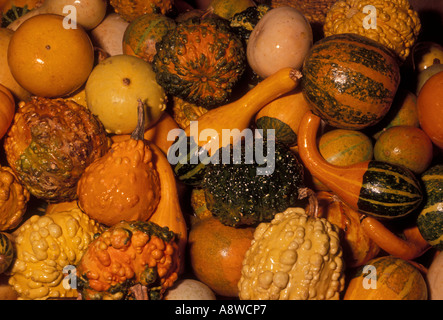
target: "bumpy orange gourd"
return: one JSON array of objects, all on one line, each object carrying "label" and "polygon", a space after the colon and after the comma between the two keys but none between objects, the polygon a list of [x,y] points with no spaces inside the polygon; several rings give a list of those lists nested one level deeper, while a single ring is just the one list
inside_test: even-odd
[{"label": "bumpy orange gourd", "polygon": [[18,180],[14,173],[9,167],[4,166],[0,168],[0,231],[6,231],[15,228],[21,222],[26,211],[28,202],[30,198],[30,193]]},{"label": "bumpy orange gourd", "polygon": [[121,300],[125,299],[148,300],[157,300],[162,298],[166,289],[172,286],[176,279],[180,263],[178,256],[178,247],[174,233],[151,222],[135,221],[131,222],[123,221],[105,231],[89,245],[78,266],[77,273],[79,277],[79,292],[84,300],[106,299]]},{"label": "bumpy orange gourd", "polygon": [[152,160],[152,151],[143,138],[144,119],[143,112],[143,105],[140,101],[138,108],[141,115],[136,129],[130,139],[113,143],[109,152],[86,168],[84,173],[78,182],[77,191],[80,206],[89,216],[103,224],[111,226],[123,220],[135,220],[146,221],[156,209],[160,198],[160,181]]}]

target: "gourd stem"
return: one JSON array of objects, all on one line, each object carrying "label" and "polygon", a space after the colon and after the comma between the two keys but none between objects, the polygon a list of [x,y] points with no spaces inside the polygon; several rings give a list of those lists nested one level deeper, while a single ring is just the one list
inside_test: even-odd
[{"label": "gourd stem", "polygon": [[137,125],[131,135],[131,138],[135,140],[143,140],[144,138],[145,124],[145,115],[144,105],[141,99],[138,99],[137,113],[138,115]]},{"label": "gourd stem", "polygon": [[311,189],[306,187],[299,189],[299,199],[303,199],[307,197],[308,197],[309,205],[307,215],[315,217],[313,218],[318,218],[319,210],[319,208],[317,196],[315,192]]}]

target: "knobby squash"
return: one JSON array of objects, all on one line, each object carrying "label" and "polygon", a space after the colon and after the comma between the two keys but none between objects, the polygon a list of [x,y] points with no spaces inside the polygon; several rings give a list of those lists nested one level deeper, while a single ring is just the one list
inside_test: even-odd
[{"label": "knobby squash", "polygon": [[303,163],[310,173],[323,183],[343,201],[353,209],[365,214],[379,218],[392,219],[403,217],[415,210],[421,203],[423,199],[423,194],[419,183],[412,172],[403,167],[383,162],[372,160],[360,162],[352,165],[341,167],[330,164],[322,157],[317,147],[316,135],[320,124],[320,118],[311,112],[307,112],[300,123],[298,142],[299,154]]},{"label": "knobby squash", "polygon": [[[248,128],[256,113],[268,103],[284,94],[289,92],[297,87],[301,76],[301,72],[295,69],[289,68],[284,68],[265,79],[236,101],[210,110],[206,113],[199,117],[198,122],[192,122],[178,137],[168,153],[168,157],[179,180],[187,184],[194,185],[199,184],[203,175],[205,165],[201,159],[201,154],[205,154],[209,157],[215,154],[219,149],[228,145],[237,143],[243,136],[243,130]],[[181,152],[184,148],[187,152]],[[226,133],[230,135],[226,138]],[[184,143],[186,148],[183,147]]]},{"label": "knobby squash", "polygon": [[152,161],[153,155],[151,149],[144,139],[144,123],[145,119],[143,102],[139,100],[138,106],[139,120],[136,128],[129,139],[112,144],[111,150],[88,166],[78,182],[77,193],[80,207],[92,218],[107,226],[111,226],[123,220],[131,221],[136,220],[146,221],[153,214],[160,200],[160,183],[158,174]]},{"label": "knobby squash", "polygon": [[324,38],[314,44],[304,61],[302,85],[304,95],[309,102],[313,112],[321,117],[332,126],[344,129],[362,129],[376,124],[384,117],[389,110],[400,82],[400,73],[399,66],[395,57],[389,50],[372,40],[355,34],[341,34]]}]

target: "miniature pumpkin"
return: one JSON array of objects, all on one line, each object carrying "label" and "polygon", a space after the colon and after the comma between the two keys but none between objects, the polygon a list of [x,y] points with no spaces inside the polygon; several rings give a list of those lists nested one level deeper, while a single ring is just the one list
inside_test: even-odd
[{"label": "miniature pumpkin", "polygon": [[[421,27],[421,25],[418,13],[411,6],[408,0],[400,0],[396,1],[384,0],[339,0],[333,4],[327,14],[324,29],[325,36],[344,33],[355,33],[374,40],[380,43],[395,52],[401,60],[405,60],[409,56],[410,52],[418,37]],[[368,5],[377,11],[370,13],[364,9]],[[371,17],[376,16],[375,21],[368,21],[368,17]],[[368,24],[366,27],[365,22]]]},{"label": "miniature pumpkin", "polygon": [[152,161],[153,155],[143,136],[144,132],[144,106],[140,100],[138,106],[139,122],[130,139],[113,143],[110,150],[102,157],[88,166],[79,181],[77,191],[80,207],[92,218],[107,226],[111,226],[122,220],[135,220],[146,221],[154,212],[159,202],[160,196],[160,181]]},{"label": "miniature pumpkin", "polygon": [[29,102],[20,102],[12,124],[5,138],[4,147],[8,163],[20,181],[35,197],[53,202],[70,201],[76,199],[76,189],[78,180],[88,165],[101,156],[109,149],[108,140],[103,126],[91,113],[88,109],[70,100],[33,97]]},{"label": "miniature pumpkin", "polygon": [[12,230],[21,222],[26,211],[28,202],[30,198],[30,193],[18,180],[12,170],[8,166],[0,167],[0,231]]},{"label": "miniature pumpkin", "polygon": [[153,13],[166,14],[170,13],[173,7],[174,0],[111,0],[110,5],[114,8],[115,12],[119,14],[122,18],[129,22],[133,21],[140,16],[147,13]]},{"label": "miniature pumpkin", "polygon": [[15,101],[11,91],[4,86],[0,84],[0,139],[3,137],[11,124],[14,117],[15,111]]},{"label": "miniature pumpkin", "polygon": [[228,21],[216,16],[206,17],[207,18],[194,17],[177,24],[176,28],[164,36],[156,45],[157,53],[154,57],[153,66],[157,76],[157,81],[170,95],[177,96],[189,102],[205,108],[214,107],[226,102],[231,95],[234,85],[238,82],[246,67],[246,55],[242,41],[230,29]]},{"label": "miniature pumpkin", "polygon": [[178,248],[176,235],[167,228],[163,228],[152,222],[132,221],[121,221],[105,231],[90,244],[77,266],[77,272],[79,279],[79,292],[83,300],[100,300],[104,299],[121,300],[135,299],[140,300],[161,300],[166,289],[172,286],[177,279],[180,262],[178,256]]},{"label": "miniature pumpkin", "polygon": [[344,288],[344,266],[338,228],[325,219],[307,215],[303,208],[289,208],[283,212],[277,214],[271,222],[261,224],[255,229],[253,241],[244,258],[241,278],[238,284],[240,300],[338,300],[340,293]]},{"label": "miniature pumpkin", "polygon": [[9,283],[17,293],[20,299],[27,300],[45,300],[51,298],[67,298],[78,297],[77,288],[68,286],[65,279],[70,267],[78,264],[81,258],[96,234],[103,231],[98,223],[88,217],[77,205],[76,201],[66,203],[51,204],[43,215],[33,215],[22,224],[13,234],[16,256],[11,268],[11,275]]}]

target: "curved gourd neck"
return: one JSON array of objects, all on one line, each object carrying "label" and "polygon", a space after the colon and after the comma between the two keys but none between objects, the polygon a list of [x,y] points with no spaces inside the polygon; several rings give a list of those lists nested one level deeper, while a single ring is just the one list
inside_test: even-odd
[{"label": "curved gourd neck", "polygon": [[[283,94],[289,92],[297,87],[302,76],[301,72],[295,69],[289,68],[283,68],[265,79],[258,84],[238,100],[223,106],[218,107],[210,110],[198,118],[198,134],[206,129],[210,129],[213,134],[204,141],[199,141],[198,136],[194,138],[200,146],[204,146],[208,150],[212,150],[211,144],[215,144],[219,148],[226,146],[222,144],[222,130],[237,130],[240,132],[249,127],[252,118],[266,105]],[[187,136],[193,135],[191,125],[184,130]],[[234,133],[230,143],[234,143],[238,138]]]},{"label": "curved gourd neck", "polygon": [[340,167],[333,165],[326,161],[320,153],[317,146],[317,133],[321,122],[321,118],[315,115],[309,110],[303,117],[300,123],[298,137],[299,154],[301,159],[311,174],[315,176],[324,183],[323,181],[336,181],[338,176],[343,176],[347,173],[346,167]]}]

